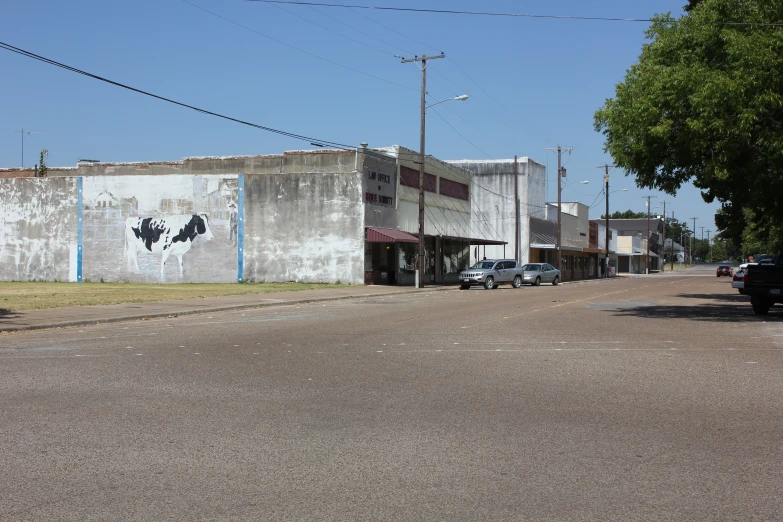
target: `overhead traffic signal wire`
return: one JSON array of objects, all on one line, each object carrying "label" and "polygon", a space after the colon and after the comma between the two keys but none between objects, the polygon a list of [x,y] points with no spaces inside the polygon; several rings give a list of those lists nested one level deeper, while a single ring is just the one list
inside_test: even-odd
[{"label": "overhead traffic signal wire", "polygon": [[340,149],[355,150],[355,146],[348,145],[297,134],[265,126],[242,120],[204,109],[171,99],[96,75],[36,54],[0,41],[0,48],[79,74],[125,89],[147,96],[205,114],[269,132],[311,143],[315,142]]}]

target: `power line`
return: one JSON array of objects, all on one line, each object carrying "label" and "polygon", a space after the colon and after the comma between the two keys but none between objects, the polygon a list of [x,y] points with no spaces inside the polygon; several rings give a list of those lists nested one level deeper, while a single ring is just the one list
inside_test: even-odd
[{"label": "power line", "polygon": [[[520,121],[524,120],[515,114],[479,84],[462,68],[453,60],[449,58],[449,62],[451,63],[476,86],[480,89],[491,99],[507,112],[504,114],[510,114],[516,117]],[[550,137],[539,131],[530,127],[529,130],[538,134],[550,143],[553,141]],[[514,125],[521,129],[522,128],[515,124]]]},{"label": "power line", "polygon": [[324,3],[286,0],[246,0],[255,2],[309,6],[340,7],[352,9],[359,9],[385,11],[395,11],[457,15],[501,17],[527,18],[540,19],[558,19],[592,21],[610,21],[633,22],[652,22],[652,19],[617,18],[605,17],[590,17],[566,15],[540,15],[517,13],[505,13],[478,11],[468,11],[395,7],[351,5],[343,4],[337,5]]},{"label": "power line", "polygon": [[[339,33],[301,16],[295,14],[274,4],[273,6],[293,16],[296,16],[318,27],[354,42],[372,49],[383,54],[387,54],[386,52],[370,45]],[[504,119],[506,114],[511,114],[517,117],[521,121],[523,120],[517,116],[479,84],[463,69],[455,62],[452,59],[452,63],[472,82],[497,104],[504,109],[505,113],[499,113]],[[289,45],[270,37],[201,7],[187,0],[182,1],[212,15],[273,40],[284,45]],[[355,12],[360,16],[405,38],[415,41],[417,41],[393,29],[370,18],[359,12]],[[343,22],[317,10],[311,6],[307,6],[312,10],[337,22],[347,26]],[[553,141],[544,134],[531,127],[529,129],[537,133],[549,142]],[[343,4],[337,0],[333,0],[340,5],[324,4],[331,7],[351,7]],[[440,74],[455,87],[456,83],[449,79],[446,75],[441,72]],[[432,79],[442,87],[447,90],[451,90],[436,79]],[[506,120],[512,125],[524,131],[526,130],[509,120]],[[318,56],[292,46],[288,46],[314,56]],[[357,31],[368,36],[372,36],[355,28],[352,28]],[[382,40],[378,40],[390,46],[397,47]],[[370,75],[371,77],[389,82],[384,79]],[[394,82],[390,82],[396,85],[400,85]],[[329,63],[335,63],[330,60]],[[355,69],[347,68],[354,71]]]},{"label": "power line", "polygon": [[432,108],[430,109],[445,123],[456,133],[472,146],[490,159],[495,159],[487,153],[482,149],[476,145],[455,128],[452,124],[442,117],[436,109]]},{"label": "power line", "polygon": [[99,76],[33,53],[0,41],[0,48],[73,72],[119,87],[147,96],[205,114],[273,133],[312,143],[315,142],[335,147],[339,149],[354,150],[357,147],[306,136],[264,126],[235,118],[194,106],[168,98]]},{"label": "power line", "polygon": [[[301,19],[326,31],[358,44],[369,48],[387,56],[393,56],[393,54],[345,35],[340,33],[298,14],[292,12],[278,5],[270,4],[272,6],[290,15]],[[339,22],[339,20],[318,11],[313,7],[309,8],[317,13]]]},{"label": "power line", "polygon": [[[338,5],[312,2],[285,0],[247,0],[245,1],[310,6],[340,7],[352,9],[359,9],[385,11],[396,11],[420,13],[474,16],[520,18],[589,21],[596,21],[650,23],[655,20],[651,18],[593,17],[569,15],[538,15],[526,13],[514,13],[433,9],[375,6],[350,5],[342,4]],[[713,22],[713,25],[770,27],[782,27],[783,23],[747,22]]]},{"label": "power line", "polygon": [[365,72],[342,64],[292,45],[267,35],[249,27],[204,8],[187,0],[180,0],[189,5],[213,16],[221,19],[236,26],[256,34],[262,37],[315,58],[356,73],[365,76],[402,88],[416,91],[418,89],[376,76]]},{"label": "power line", "polygon": [[[427,48],[434,49],[434,48],[405,35],[392,28],[385,25],[361,13],[362,12],[355,11],[338,0],[333,0],[339,5],[330,5],[330,7],[343,7],[375,24],[403,37]],[[398,48],[408,54],[416,54],[403,48],[402,48]]]},{"label": "power line", "polygon": [[[347,27],[352,30],[369,37],[390,47],[399,50],[401,50],[409,54],[414,54],[406,50],[383,40],[369,33],[365,32],[358,28],[350,25],[338,19],[328,15],[319,10],[314,7],[309,7],[315,12]],[[366,18],[362,13],[356,13]]]}]

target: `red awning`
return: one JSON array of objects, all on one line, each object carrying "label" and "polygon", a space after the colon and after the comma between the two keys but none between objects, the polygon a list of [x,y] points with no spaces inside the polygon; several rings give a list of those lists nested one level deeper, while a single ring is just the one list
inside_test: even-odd
[{"label": "red awning", "polygon": [[397,243],[419,243],[418,238],[412,235],[395,229],[373,228],[367,227],[367,241],[370,242]]}]

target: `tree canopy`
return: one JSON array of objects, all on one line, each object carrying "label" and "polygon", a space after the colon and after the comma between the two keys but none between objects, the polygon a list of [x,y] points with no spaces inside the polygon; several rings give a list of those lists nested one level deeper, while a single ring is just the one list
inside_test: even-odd
[{"label": "tree canopy", "polygon": [[[647,217],[647,212],[636,212],[630,209],[622,212],[618,211],[613,212],[609,215],[609,219],[638,219]],[[605,214],[601,216],[601,219],[607,219]]]},{"label": "tree canopy", "polygon": [[751,224],[763,240],[776,231],[773,224],[783,222],[783,206],[780,201],[783,190],[783,27],[772,25],[783,23],[783,0],[691,0],[686,8],[688,13],[676,20],[669,15],[657,16],[646,33],[649,43],[644,45],[638,61],[627,71],[624,81],[616,86],[615,96],[595,113],[594,128],[605,135],[605,150],[612,155],[615,164],[636,178],[637,187],[657,189],[674,195],[685,182],[692,181],[706,202],[718,201],[722,204],[715,221],[723,237],[740,243],[746,228]]}]

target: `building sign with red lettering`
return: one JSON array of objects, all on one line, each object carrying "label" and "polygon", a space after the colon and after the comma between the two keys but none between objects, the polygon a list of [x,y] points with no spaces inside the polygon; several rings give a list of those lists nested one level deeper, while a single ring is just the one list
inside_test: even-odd
[{"label": "building sign with red lettering", "polygon": [[377,170],[365,168],[365,201],[370,204],[391,207],[395,207],[396,189],[396,176],[394,172],[389,172],[385,173]]}]

